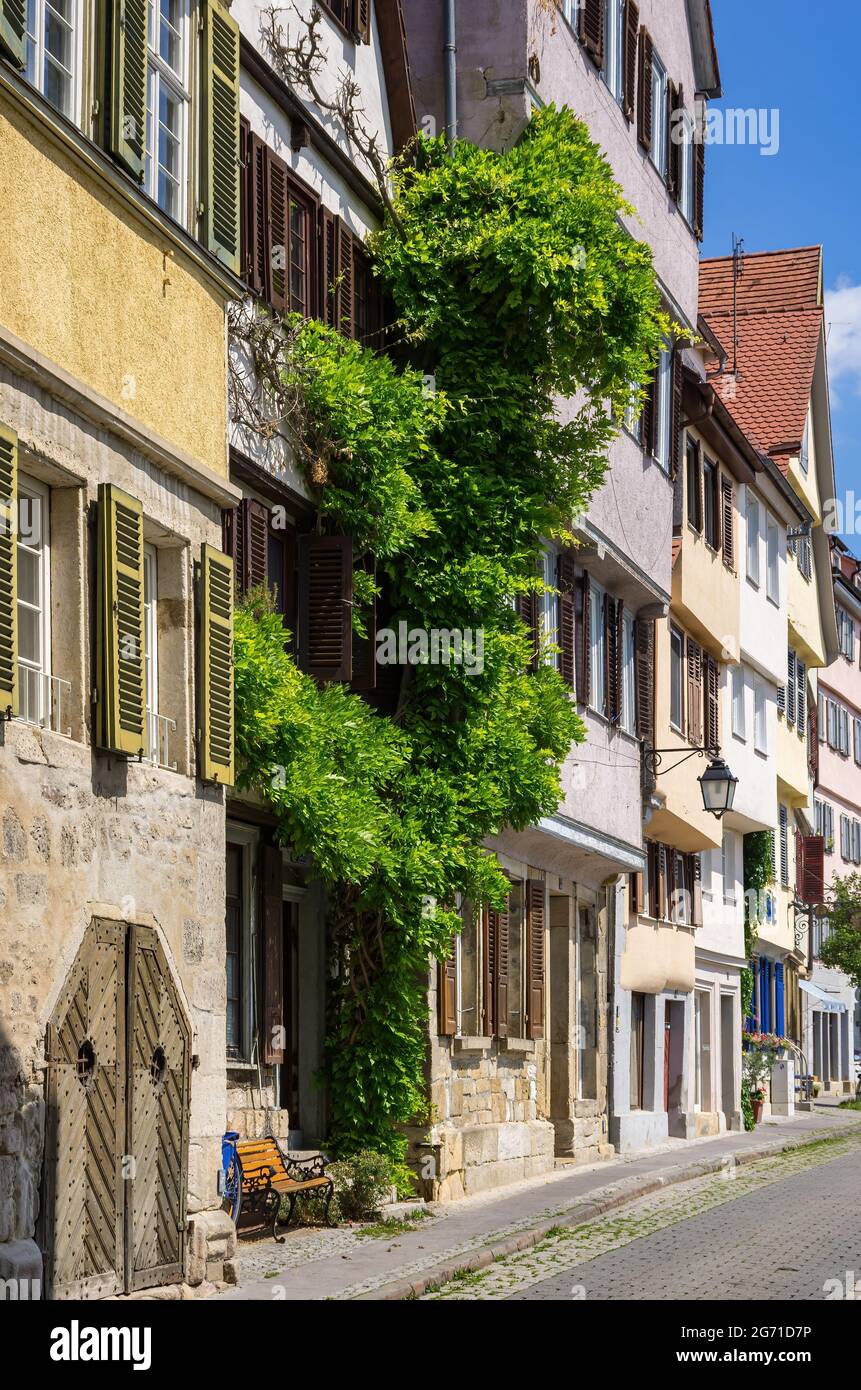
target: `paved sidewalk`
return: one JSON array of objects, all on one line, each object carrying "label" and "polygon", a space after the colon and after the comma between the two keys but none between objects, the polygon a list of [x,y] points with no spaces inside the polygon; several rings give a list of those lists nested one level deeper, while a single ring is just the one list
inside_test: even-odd
[{"label": "paved sidewalk", "polygon": [[428,1285],[445,1281],[457,1270],[482,1268],[500,1256],[530,1247],[553,1226],[579,1224],[667,1185],[696,1179],[715,1171],[852,1130],[861,1133],[858,1113],[828,1106],[789,1119],[767,1121],[753,1132],[692,1141],[674,1140],[648,1152],[622,1156],[591,1166],[565,1165],[540,1178],[446,1205],[431,1204],[415,1230],[382,1239],[363,1236],[361,1227],[346,1227],[335,1230],[297,1229],[280,1245],[271,1240],[241,1241],[238,1254],[239,1285],[215,1296],[227,1300],[309,1300],[394,1299],[420,1295]]}]

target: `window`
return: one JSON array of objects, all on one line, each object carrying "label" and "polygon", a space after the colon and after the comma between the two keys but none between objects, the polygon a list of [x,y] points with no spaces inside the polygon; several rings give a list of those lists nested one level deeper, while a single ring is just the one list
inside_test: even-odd
[{"label": "window", "polygon": [[714,550],[720,549],[720,515],[718,491],[719,487],[719,474],[717,465],[706,458],[703,462],[704,535],[707,542]]},{"label": "window", "polygon": [[151,755],[157,751],[158,733],[158,653],[157,630],[157,553],[152,545],[144,545],[144,637],[145,693],[148,727],[148,749]]},{"label": "window", "polygon": [[666,342],[662,345],[656,376],[656,438],[655,459],[665,471],[669,473],[672,438],[672,346]]},{"label": "window", "polygon": [[861,719],[853,718],[853,747],[854,761],[861,766]]},{"label": "window", "polygon": [[722,860],[721,866],[723,890],[723,896],[725,904],[734,904],[736,900],[737,858],[737,842],[735,833],[726,829],[723,834],[721,850]]},{"label": "window", "polygon": [[242,1052],[242,991],[244,970],[242,955],[244,892],[243,874],[244,868],[242,846],[228,843],[226,857],[226,1038],[228,1056],[238,1058]]},{"label": "window", "polygon": [[49,724],[51,716],[51,685],[49,490],[36,480],[19,476],[19,510],[17,536],[17,603],[19,708],[22,719],[35,724]]},{"label": "window", "polygon": [[604,79],[614,98],[621,103],[623,94],[624,80],[624,19],[625,5],[622,0],[605,0]]},{"label": "window", "polygon": [[855,627],[853,617],[845,610],[839,607],[837,611],[838,634],[840,651],[847,660],[854,661],[855,647]]},{"label": "window", "polygon": [[823,837],[825,844],[825,853],[833,853],[833,808],[829,803],[815,799],[815,833]]},{"label": "window", "polygon": [[745,681],[743,666],[736,665],[731,669],[732,732],[734,736],[744,741],[746,736]]},{"label": "window", "polygon": [[187,0],[149,0],[145,188],[150,197],[177,222],[184,223],[186,218],[186,199],[189,93],[188,70],[188,17]]},{"label": "window", "polygon": [[710,1044],[711,1026],[711,994],[707,991],[696,989],[694,1015],[695,1031],[695,1090],[694,1107],[696,1111],[709,1111],[711,1107],[711,1048]]},{"label": "window", "polygon": [[596,1099],[598,1094],[599,1021],[601,998],[598,951],[597,908],[578,899],[577,965],[576,986],[576,1016],[580,1045],[577,1051],[577,1090],[579,1099]]},{"label": "window", "polygon": [[646,995],[632,991],[631,998],[630,1060],[630,1085],[629,1108],[633,1110],[644,1109],[644,1075]]},{"label": "window", "polygon": [[747,532],[747,578],[758,588],[760,581],[759,532],[760,525],[759,518],[759,504],[755,495],[748,488],[747,497],[746,528]]},{"label": "window", "polygon": [[695,217],[695,123],[686,111],[683,116],[683,135],[679,158],[681,184],[679,196],[679,205],[689,227],[693,228]]},{"label": "window", "polygon": [[592,690],[591,707],[600,714],[604,713],[606,700],[604,606],[605,592],[593,582],[590,585],[590,626]]},{"label": "window", "polygon": [[689,924],[691,915],[687,877],[687,857],[677,853],[673,855],[673,901],[672,920],[680,924]]},{"label": "window", "polygon": [[666,71],[656,54],[653,54],[652,69],[652,136],[651,155],[652,161],[662,178],[666,178],[668,163],[668,84]]},{"label": "window", "polygon": [[678,629],[670,627],[670,722],[675,729],[682,733],[684,709],[684,637]]},{"label": "window", "polygon": [[809,467],[810,418],[808,410],[808,414],[805,424],[801,446],[799,461],[802,472],[807,474]]},{"label": "window", "polygon": [[703,524],[701,460],[700,449],[697,442],[689,438],[687,442],[686,463],[687,518],[689,523],[698,534],[702,532]]},{"label": "window", "polygon": [[840,820],[841,832],[841,856],[845,861],[849,861],[851,857],[851,827],[850,818],[845,814],[841,814]]},{"label": "window", "polygon": [[560,666],[561,652],[558,645],[559,639],[559,595],[557,589],[557,576],[558,552],[552,545],[545,545],[542,560],[542,579],[547,588],[539,599],[541,610],[541,635],[542,643],[547,649],[544,661],[558,670]]},{"label": "window", "polygon": [[756,680],[754,687],[754,746],[756,751],[762,754],[768,754],[768,741],[767,718],[768,705],[767,698],[767,688],[763,682]]},{"label": "window", "polygon": [[779,533],[778,526],[775,520],[769,516],[767,520],[767,596],[774,604],[779,604]]},{"label": "window", "polygon": [[26,75],[31,84],[58,110],[75,123],[79,122],[80,21],[79,0],[27,0],[26,17]]}]

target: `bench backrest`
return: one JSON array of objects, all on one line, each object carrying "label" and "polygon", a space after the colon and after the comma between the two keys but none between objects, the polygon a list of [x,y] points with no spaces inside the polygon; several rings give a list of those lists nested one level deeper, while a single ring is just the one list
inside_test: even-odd
[{"label": "bench backrest", "polygon": [[253,1179],[273,1168],[277,1176],[287,1176],[283,1156],[275,1140],[270,1138],[266,1139],[239,1141],[236,1146],[244,1178]]}]

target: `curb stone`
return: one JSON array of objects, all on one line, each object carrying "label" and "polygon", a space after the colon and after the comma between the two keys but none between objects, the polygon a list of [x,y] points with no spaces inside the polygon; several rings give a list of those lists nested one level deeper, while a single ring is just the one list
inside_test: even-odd
[{"label": "curb stone", "polygon": [[496,1261],[536,1246],[551,1231],[561,1227],[576,1228],[629,1203],[667,1187],[695,1180],[734,1166],[742,1166],[822,1142],[861,1136],[861,1126],[850,1126],[835,1135],[834,1130],[814,1131],[802,1137],[767,1142],[753,1149],[732,1152],[676,1166],[654,1174],[621,1179],[571,1203],[568,1209],[549,1220],[545,1219],[528,1231],[494,1244],[490,1243],[475,1252],[446,1260],[424,1272],[420,1278],[411,1281],[395,1280],[355,1296],[352,1301],[400,1301],[420,1298],[430,1287],[449,1282],[459,1273],[480,1271]]}]

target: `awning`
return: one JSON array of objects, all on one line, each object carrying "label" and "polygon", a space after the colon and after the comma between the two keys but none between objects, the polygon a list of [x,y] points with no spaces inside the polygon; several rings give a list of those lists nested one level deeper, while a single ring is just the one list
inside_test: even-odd
[{"label": "awning", "polygon": [[814,1006],[822,1012],[835,1013],[842,1013],[847,1012],[847,1006],[811,983],[806,981],[799,981],[800,989],[810,995],[814,1002]]}]

